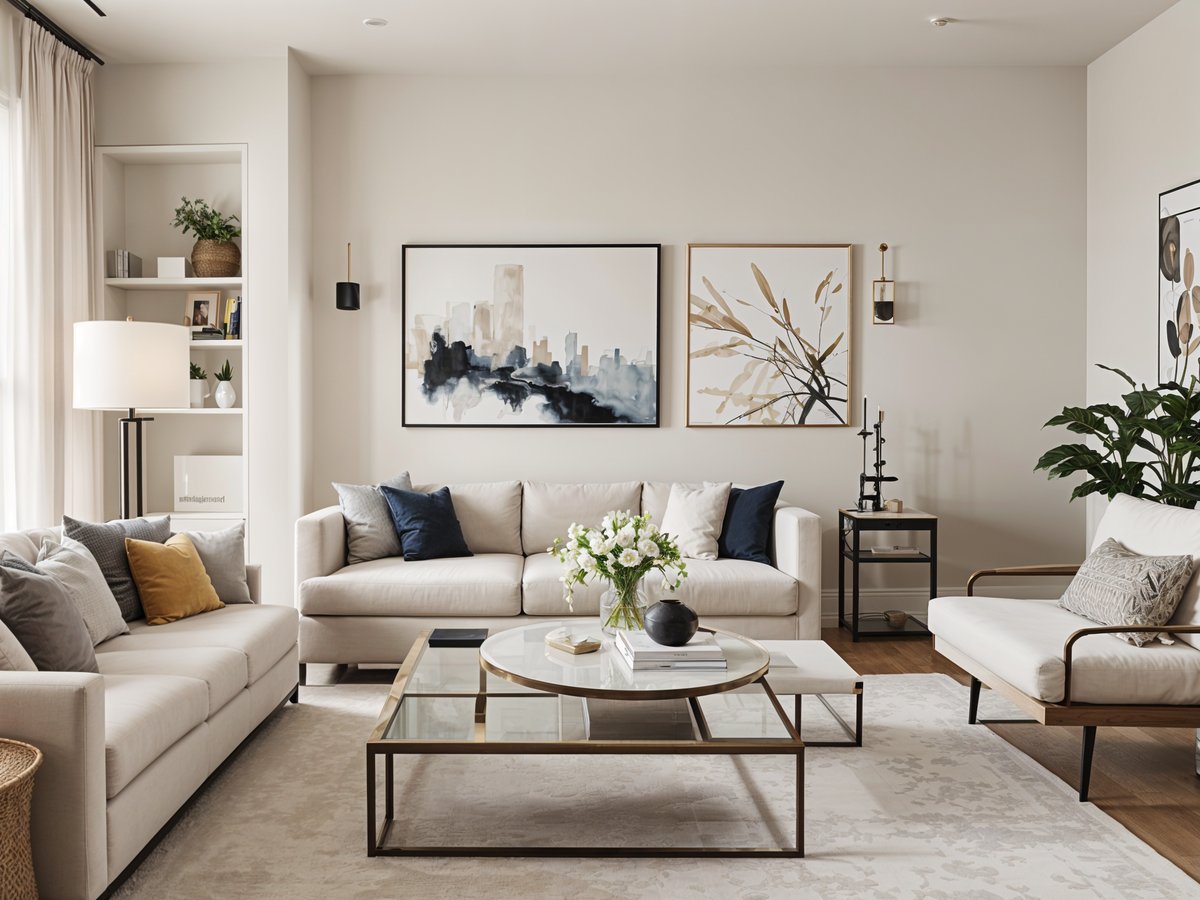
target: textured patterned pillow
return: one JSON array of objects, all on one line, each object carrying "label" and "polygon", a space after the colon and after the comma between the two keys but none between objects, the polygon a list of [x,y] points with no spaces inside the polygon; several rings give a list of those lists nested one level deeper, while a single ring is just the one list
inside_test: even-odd
[{"label": "textured patterned pillow", "polygon": [[[332,483],[337,492],[345,521],[347,544],[347,565],[376,559],[400,556],[402,552],[401,542],[395,529],[389,509],[377,485],[360,485]],[[411,491],[412,485],[408,471],[401,473],[381,484],[398,490]]]},{"label": "textured patterned pillow", "polygon": [[170,536],[170,517],[118,520],[103,524],[86,522],[63,516],[63,531],[66,536],[85,545],[97,562],[117,602],[124,620],[129,621],[142,618],[143,612],[137,588],[130,571],[124,542],[126,537],[163,544]]},{"label": "textured patterned pillow", "polygon": [[[1164,625],[1171,619],[1194,570],[1191,555],[1173,556],[1144,556],[1137,554],[1110,538],[1102,543],[1085,561],[1059,601],[1061,607],[1103,625]],[[1139,647],[1155,640],[1157,635],[1142,633],[1118,633],[1119,637]]]},{"label": "textured patterned pillow", "polygon": [[93,644],[97,645],[113,637],[130,632],[129,628],[96,560],[84,545],[65,536],[61,544],[48,540],[44,541],[38,555],[37,569],[54,577],[61,583],[81,613]]}]

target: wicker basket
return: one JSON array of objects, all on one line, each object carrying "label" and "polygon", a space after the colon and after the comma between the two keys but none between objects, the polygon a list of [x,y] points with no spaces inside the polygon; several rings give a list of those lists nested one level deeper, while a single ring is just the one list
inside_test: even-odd
[{"label": "wicker basket", "polygon": [[241,256],[239,247],[231,241],[220,241],[201,239],[196,242],[192,251],[192,261],[194,273],[197,277],[230,277],[237,276],[240,270]]},{"label": "wicker basket", "polygon": [[41,751],[31,745],[14,740],[0,739],[0,896],[6,900],[24,900],[38,896],[33,867],[30,834],[30,814],[34,775],[44,759]]}]

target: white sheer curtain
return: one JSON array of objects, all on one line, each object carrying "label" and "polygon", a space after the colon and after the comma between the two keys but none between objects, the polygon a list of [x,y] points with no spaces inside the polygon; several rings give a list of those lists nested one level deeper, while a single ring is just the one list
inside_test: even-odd
[{"label": "white sheer curtain", "polygon": [[0,35],[5,50],[13,46],[13,30],[20,30],[17,83],[6,92],[10,202],[0,206],[4,232],[0,236],[8,262],[0,269],[0,401],[0,530],[56,524],[64,511],[81,517],[98,518],[102,508],[101,416],[72,409],[72,334],[74,322],[96,317],[93,223],[93,137],[92,64],[35,23],[0,16]]}]

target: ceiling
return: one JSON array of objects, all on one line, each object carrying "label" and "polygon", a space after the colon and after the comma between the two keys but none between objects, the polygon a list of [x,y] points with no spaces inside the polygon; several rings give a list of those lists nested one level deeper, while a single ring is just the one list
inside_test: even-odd
[{"label": "ceiling", "polygon": [[[834,65],[941,66],[1086,65],[1172,5],[1177,0],[199,0],[95,0],[109,15],[99,19],[82,0],[33,0],[36,5],[110,63],[209,62],[281,55],[287,46],[295,48],[311,73],[591,73],[633,71],[686,71]],[[363,18],[384,17],[391,23],[382,29],[363,26]],[[928,23],[936,15],[956,20],[941,29]]]}]

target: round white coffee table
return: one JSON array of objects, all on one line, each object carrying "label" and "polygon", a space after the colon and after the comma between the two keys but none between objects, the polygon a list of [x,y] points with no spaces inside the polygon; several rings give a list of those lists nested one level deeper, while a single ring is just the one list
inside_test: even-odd
[{"label": "round white coffee table", "polygon": [[[710,629],[725,653],[729,668],[723,671],[632,671],[609,639],[602,634],[599,624],[566,621],[525,625],[502,631],[487,638],[480,648],[481,663],[484,669],[498,677],[540,691],[599,699],[628,700],[659,700],[695,697],[731,691],[754,682],[767,673],[770,653],[756,641],[739,635]],[[546,646],[545,639],[547,632],[569,626],[574,636],[585,635],[603,642],[599,651],[576,655]]]}]

